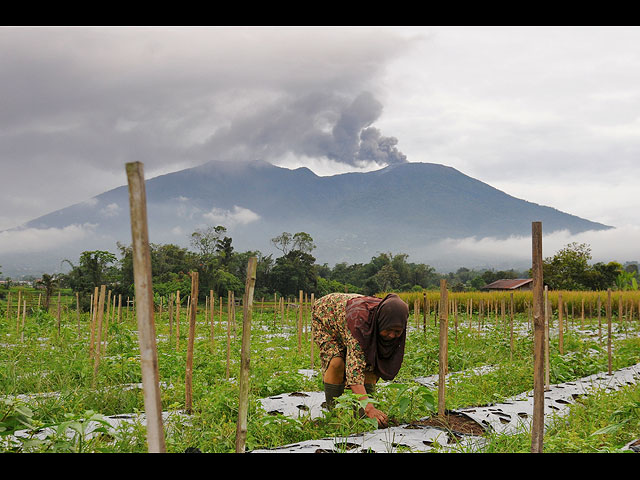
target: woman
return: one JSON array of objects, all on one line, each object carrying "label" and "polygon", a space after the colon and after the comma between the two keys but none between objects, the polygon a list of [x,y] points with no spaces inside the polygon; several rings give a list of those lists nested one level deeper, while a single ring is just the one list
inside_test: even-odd
[{"label": "woman", "polygon": [[[342,394],[346,385],[362,400],[373,393],[377,379],[391,380],[396,376],[401,366],[404,354],[407,321],[409,313],[407,304],[394,294],[389,294],[383,299],[355,294],[332,293],[316,300],[312,312],[313,337],[319,348],[323,371],[323,379],[327,408],[333,408],[334,399]],[[369,402],[363,410],[367,417],[377,419],[379,425],[385,427],[388,422],[387,415]]]}]

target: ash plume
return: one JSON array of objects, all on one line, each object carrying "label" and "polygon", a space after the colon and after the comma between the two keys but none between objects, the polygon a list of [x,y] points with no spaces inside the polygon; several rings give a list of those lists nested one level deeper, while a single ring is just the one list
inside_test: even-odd
[{"label": "ash plume", "polygon": [[313,158],[323,157],[345,164],[360,167],[375,163],[379,165],[388,165],[407,162],[406,156],[397,149],[398,140],[394,137],[383,136],[379,129],[371,125],[382,115],[383,105],[369,92],[364,92],[351,99],[336,94],[322,93],[313,93],[278,101],[235,119],[224,128],[218,130],[209,137],[198,154],[204,159],[213,157],[220,160],[251,159],[261,159],[267,161],[277,161],[288,155]]}]

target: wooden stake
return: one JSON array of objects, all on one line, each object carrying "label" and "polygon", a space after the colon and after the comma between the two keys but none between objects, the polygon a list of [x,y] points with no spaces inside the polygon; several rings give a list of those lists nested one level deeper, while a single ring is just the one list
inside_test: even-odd
[{"label": "wooden stake", "polygon": [[24,340],[24,332],[26,316],[26,298],[23,302],[22,322],[21,329],[21,342],[25,341]]},{"label": "wooden stake", "polygon": [[303,295],[303,291],[299,289],[298,322],[298,329],[297,327],[298,333],[297,331],[298,337],[298,353],[302,352],[301,351],[302,341],[302,311]]},{"label": "wooden stake", "polygon": [[510,360],[513,360],[514,344],[514,296],[513,292],[510,292]]},{"label": "wooden stake", "polygon": [[597,302],[598,317],[599,333],[599,342],[602,343],[602,332],[601,311],[601,299],[599,294],[598,293]]},{"label": "wooden stake", "polygon": [[215,299],[213,294],[213,290],[210,290],[210,296],[209,294],[210,299],[209,304],[210,326],[210,331],[211,351],[213,351],[215,344],[214,313],[215,303]]},{"label": "wooden stake", "polygon": [[563,309],[562,294],[558,292],[558,339],[559,351],[560,355],[564,355],[564,336],[563,313]]},{"label": "wooden stake", "polygon": [[95,389],[100,358],[101,352],[102,326],[103,320],[105,298],[106,286],[101,284],[98,303],[97,312],[97,335],[94,361],[93,382],[93,386]]},{"label": "wooden stake", "polygon": [[608,374],[611,375],[612,373],[612,314],[611,309],[612,311],[611,300],[611,290],[610,287],[607,291],[607,309],[606,315],[607,313],[608,335],[608,343],[607,347],[608,357]]},{"label": "wooden stake", "polygon": [[59,288],[58,295],[57,316],[57,328],[58,336],[60,335],[61,331],[61,292]]},{"label": "wooden stake", "polygon": [[227,306],[227,340],[226,363],[226,379],[228,380],[230,377],[230,359],[231,337],[231,291],[228,291]]},{"label": "wooden stake", "polygon": [[79,294],[80,293],[76,292],[76,312],[77,322],[77,326],[78,336],[80,333],[80,313],[79,298]]},{"label": "wooden stake", "polygon": [[549,391],[550,385],[550,362],[549,341],[550,343],[549,334],[549,327],[550,329],[549,321],[551,308],[548,293],[548,286],[545,285],[544,290],[544,308],[545,330],[544,328],[545,336],[545,342],[544,340],[545,348],[545,390]]},{"label": "wooden stake", "polygon": [[534,339],[534,381],[532,433],[531,448],[531,453],[542,453],[543,449],[544,425],[544,330],[545,324],[543,310],[544,303],[543,288],[542,251],[542,222],[532,222],[532,265],[533,287],[533,317]]},{"label": "wooden stake", "polygon": [[93,297],[91,305],[92,305],[91,319],[90,346],[89,355],[90,359],[93,359],[94,352],[95,334],[95,327],[96,321],[97,307],[99,287],[95,285]]},{"label": "wooden stake", "polygon": [[236,453],[244,453],[245,449],[247,430],[248,397],[249,387],[250,353],[251,325],[251,320],[257,261],[257,257],[250,257],[247,268],[245,292],[243,300],[243,325],[241,355],[241,368],[239,382],[239,387],[240,393],[238,411],[238,418],[236,436]]},{"label": "wooden stake", "polygon": [[180,329],[180,292],[181,291],[177,290],[176,295],[176,315],[175,319],[176,331],[176,351],[179,351]]},{"label": "wooden stake", "polygon": [[192,383],[193,361],[193,353],[195,333],[197,306],[198,291],[199,285],[198,272],[196,271],[190,273],[192,278],[191,287],[191,300],[189,314],[189,336],[188,340],[185,382],[185,391],[186,395],[185,402],[185,408],[188,414],[192,414]]},{"label": "wooden stake", "polygon": [[310,368],[313,369],[314,367],[314,343],[313,320],[313,309],[315,302],[315,294],[311,292],[310,301],[311,306],[310,310],[311,314],[310,326],[311,330],[310,341]]},{"label": "wooden stake", "polygon": [[448,357],[447,352],[448,323],[447,300],[447,284],[445,279],[440,279],[440,291],[439,318],[440,322],[439,337],[439,369],[438,392],[438,416],[444,419],[445,411],[445,389]]},{"label": "wooden stake", "polygon": [[155,326],[153,312],[153,295],[146,206],[146,195],[143,170],[143,164],[139,162],[133,162],[126,165],[129,189],[131,226],[135,291],[135,297],[138,301],[137,310],[137,316],[145,411],[147,422],[147,440],[149,453],[166,453],[162,420],[162,411],[159,381]]}]

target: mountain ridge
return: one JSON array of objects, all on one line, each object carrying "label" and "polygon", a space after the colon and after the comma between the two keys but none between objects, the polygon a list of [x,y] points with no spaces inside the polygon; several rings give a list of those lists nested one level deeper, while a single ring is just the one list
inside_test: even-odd
[{"label": "mountain ridge", "polygon": [[[512,196],[451,167],[439,164],[410,162],[389,166],[370,172],[352,172],[320,177],[306,167],[289,169],[261,161],[226,163],[212,161],[201,165],[146,179],[150,242],[188,246],[189,235],[197,228],[207,225],[225,225],[237,251],[258,250],[266,254],[276,253],[269,240],[284,231],[310,233],[317,246],[313,253],[320,263],[363,262],[380,252],[407,253],[413,262],[431,263],[423,254],[429,244],[448,238],[529,236],[532,221],[542,221],[545,233],[564,229],[573,234],[589,230],[603,230],[611,227]],[[102,193],[90,199],[31,220],[19,228],[64,228],[70,225],[93,225],[91,238],[76,246],[77,256],[82,250],[105,249],[113,251],[117,242],[130,244],[130,228],[128,208],[128,187],[124,185]],[[69,247],[69,252],[58,250],[50,254],[74,259]]]}]

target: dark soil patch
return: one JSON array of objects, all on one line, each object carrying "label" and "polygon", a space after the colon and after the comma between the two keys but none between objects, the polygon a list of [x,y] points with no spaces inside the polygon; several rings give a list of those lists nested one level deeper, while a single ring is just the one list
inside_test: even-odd
[{"label": "dark soil patch", "polygon": [[445,429],[457,433],[468,435],[483,436],[486,432],[484,428],[478,423],[472,419],[464,415],[453,412],[447,412],[443,418],[436,416],[425,419],[412,422],[409,426],[427,426]]}]

